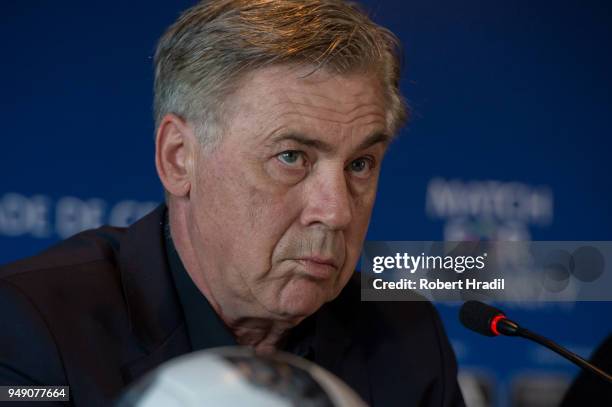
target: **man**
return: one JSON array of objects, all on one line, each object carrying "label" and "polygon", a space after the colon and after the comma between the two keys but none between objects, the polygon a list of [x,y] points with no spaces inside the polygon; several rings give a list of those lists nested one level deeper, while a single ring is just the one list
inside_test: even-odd
[{"label": "man", "polygon": [[105,227],[80,234],[35,257],[6,266],[2,272],[0,294],[3,326],[10,327],[0,342],[1,377],[5,383],[70,385],[74,405],[107,405],[126,385],[166,360],[193,350],[236,344],[253,347],[260,354],[282,349],[303,356],[335,373],[372,405],[461,405],[454,357],[434,308],[429,303],[361,303],[354,271],[373,207],[380,167],[386,148],[407,115],[398,89],[399,73],[396,38],[356,8],[338,0],[277,1],[225,0],[200,3],[183,14],[159,41],[155,61],[156,168],[166,192],[166,204],[127,229]]}]

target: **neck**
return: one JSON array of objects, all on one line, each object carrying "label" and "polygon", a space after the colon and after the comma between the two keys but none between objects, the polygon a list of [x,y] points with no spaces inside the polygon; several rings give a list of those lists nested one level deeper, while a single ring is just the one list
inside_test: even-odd
[{"label": "neck", "polygon": [[234,321],[232,325],[228,325],[239,345],[253,347],[257,353],[265,354],[271,353],[279,348],[289,331],[295,325],[291,323],[259,319],[248,318],[241,321]]},{"label": "neck", "polygon": [[[168,206],[168,220],[172,240],[182,262],[189,276],[202,294],[233,335],[239,345],[253,347],[257,353],[270,353],[278,349],[290,329],[299,323],[304,318],[284,319],[271,314],[258,304],[248,290],[238,290],[228,289],[223,282],[215,278],[215,274],[205,272],[215,269],[214,258],[205,254],[205,247],[194,247],[192,238],[188,235],[188,225],[190,221],[181,203],[169,201]],[[209,260],[205,265],[203,258]]]}]

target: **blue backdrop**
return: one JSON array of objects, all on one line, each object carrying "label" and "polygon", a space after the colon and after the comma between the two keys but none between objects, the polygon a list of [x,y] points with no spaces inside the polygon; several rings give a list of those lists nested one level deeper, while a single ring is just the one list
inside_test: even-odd
[{"label": "blue backdrop", "polygon": [[[534,1],[435,0],[410,2],[390,1],[362,1],[377,21],[393,30],[403,40],[405,64],[402,88],[413,109],[413,120],[392,146],[386,160],[368,238],[372,240],[434,240],[481,237],[544,240],[612,240],[610,161],[610,119],[612,115],[612,6],[606,1]],[[152,107],[152,56],[158,36],[192,1],[137,1],[126,2],[64,1],[3,2],[0,14],[0,39],[2,54],[0,68],[2,147],[0,158],[0,264],[26,256],[78,231],[104,223],[123,225],[132,222],[162,199],[162,191],[154,170]],[[482,339],[458,326],[455,306],[439,305],[459,360],[465,392],[472,405],[548,405],[577,371],[550,352],[512,338]],[[579,303],[509,308],[511,315],[585,356],[611,331],[612,303]]]}]

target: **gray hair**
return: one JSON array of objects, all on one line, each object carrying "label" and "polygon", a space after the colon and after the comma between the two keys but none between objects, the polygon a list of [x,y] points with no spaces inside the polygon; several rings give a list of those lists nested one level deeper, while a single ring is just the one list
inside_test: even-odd
[{"label": "gray hair", "polygon": [[198,137],[204,146],[214,144],[221,134],[223,102],[244,73],[275,64],[291,64],[311,66],[316,70],[321,68],[340,74],[360,72],[372,72],[377,75],[385,91],[388,102],[387,124],[391,133],[396,133],[408,117],[407,108],[399,92],[400,58],[400,44],[396,36],[388,30],[376,24],[355,4],[339,0],[210,0],[203,1],[184,12],[160,39],[155,55],[154,111],[157,130],[165,114],[174,113],[195,124]]}]

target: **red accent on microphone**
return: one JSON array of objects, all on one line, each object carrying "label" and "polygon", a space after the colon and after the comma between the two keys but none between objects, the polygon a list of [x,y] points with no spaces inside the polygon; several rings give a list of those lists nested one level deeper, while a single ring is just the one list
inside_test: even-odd
[{"label": "red accent on microphone", "polygon": [[501,335],[500,334],[500,333],[497,329],[497,324],[500,320],[505,319],[506,319],[506,316],[503,314],[498,314],[491,320],[490,327],[491,331],[497,336]]}]

